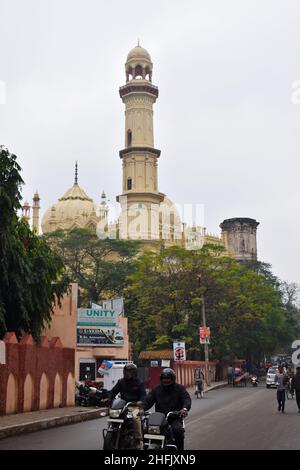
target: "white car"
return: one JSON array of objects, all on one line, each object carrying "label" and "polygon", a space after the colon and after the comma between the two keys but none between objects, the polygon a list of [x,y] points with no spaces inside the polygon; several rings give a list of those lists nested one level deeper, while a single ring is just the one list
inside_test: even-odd
[{"label": "white car", "polygon": [[273,367],[268,369],[266,380],[266,387],[269,388],[273,386],[275,386],[276,388],[275,375],[279,373],[278,368]]}]

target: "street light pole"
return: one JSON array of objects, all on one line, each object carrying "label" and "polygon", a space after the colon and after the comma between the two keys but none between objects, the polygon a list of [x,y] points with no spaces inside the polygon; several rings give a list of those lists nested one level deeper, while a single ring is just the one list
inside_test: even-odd
[{"label": "street light pole", "polygon": [[[205,359],[205,363],[206,377],[207,385],[210,386],[210,379],[209,360],[209,354],[208,345],[206,342],[204,345]],[[203,327],[206,327],[206,320],[205,309],[205,305],[204,294],[202,297],[202,319]]]}]

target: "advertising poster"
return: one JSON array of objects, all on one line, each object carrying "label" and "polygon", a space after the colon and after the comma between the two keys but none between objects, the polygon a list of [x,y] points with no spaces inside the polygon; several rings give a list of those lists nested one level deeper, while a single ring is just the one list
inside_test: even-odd
[{"label": "advertising poster", "polygon": [[115,328],[107,327],[97,327],[81,326],[77,326],[77,345],[94,346],[124,346],[124,338],[123,329],[119,327]]},{"label": "advertising poster", "polygon": [[175,342],[173,343],[174,361],[185,361],[186,359],[185,342]]}]

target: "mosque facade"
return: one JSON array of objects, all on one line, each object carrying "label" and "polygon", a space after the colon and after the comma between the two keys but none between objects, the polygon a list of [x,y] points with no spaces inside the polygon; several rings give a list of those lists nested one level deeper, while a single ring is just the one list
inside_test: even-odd
[{"label": "mosque facade", "polygon": [[[224,246],[228,254],[239,260],[257,260],[256,233],[258,223],[254,219],[246,218],[225,219],[220,226],[223,231],[220,236],[207,233],[205,228],[199,225],[191,226],[182,221],[176,206],[158,187],[158,163],[162,152],[154,145],[153,118],[153,107],[159,95],[158,87],[152,83],[153,65],[149,52],[138,44],[129,52],[125,65],[126,82],[118,91],[125,108],[124,148],[120,150],[119,155],[122,165],[122,192],[115,198],[120,206],[120,215],[114,223],[109,222],[109,210],[105,193],[103,191],[99,204],[95,203],[79,185],[77,163],[76,164],[74,185],[44,213],[41,224],[43,234],[59,230],[71,230],[75,228],[88,228],[96,231],[100,238],[108,237],[122,239],[141,240],[150,244],[158,242],[168,245],[179,245],[189,249],[199,249],[206,243],[212,243]],[[29,221],[32,207],[32,227],[35,232],[39,232],[40,197],[36,191],[31,208],[27,201],[23,207],[23,217]]]}]

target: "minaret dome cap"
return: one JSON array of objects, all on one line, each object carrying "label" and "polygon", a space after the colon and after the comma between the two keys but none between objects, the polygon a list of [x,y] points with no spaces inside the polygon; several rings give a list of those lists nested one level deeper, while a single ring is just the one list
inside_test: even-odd
[{"label": "minaret dome cap", "polygon": [[144,48],[138,45],[139,46],[134,47],[129,53],[127,57],[127,62],[134,60],[138,60],[143,59],[148,61],[151,62],[151,57],[148,51]]}]

